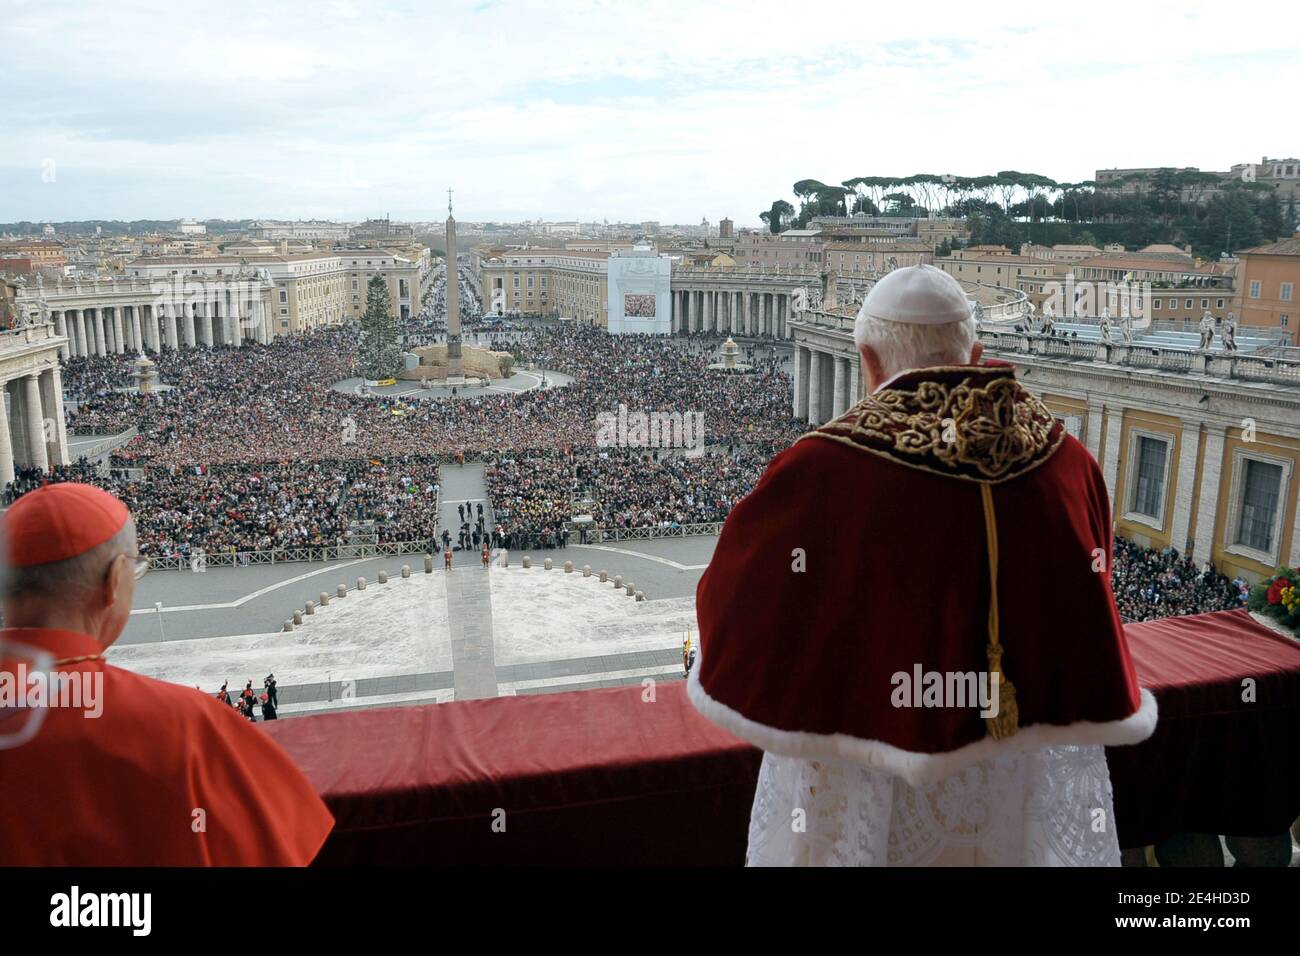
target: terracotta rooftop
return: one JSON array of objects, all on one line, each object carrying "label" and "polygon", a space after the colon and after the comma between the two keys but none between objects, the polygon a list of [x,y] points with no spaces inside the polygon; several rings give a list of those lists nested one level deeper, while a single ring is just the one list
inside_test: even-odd
[{"label": "terracotta rooftop", "polygon": [[1076,264],[1081,268],[1121,269],[1128,271],[1148,271],[1208,274],[1225,274],[1233,268],[1217,262],[1196,265],[1189,259],[1178,260],[1169,258],[1151,258],[1128,255],[1123,256],[1109,254],[1085,259]]},{"label": "terracotta rooftop", "polygon": [[875,243],[850,240],[840,240],[826,243],[824,248],[828,251],[877,252],[885,253],[892,251],[915,252],[933,252],[933,246],[923,241],[916,240],[885,243]]},{"label": "terracotta rooftop", "polygon": [[1244,250],[1240,250],[1239,254],[1280,255],[1287,256],[1295,256],[1300,255],[1300,233],[1294,237]]}]

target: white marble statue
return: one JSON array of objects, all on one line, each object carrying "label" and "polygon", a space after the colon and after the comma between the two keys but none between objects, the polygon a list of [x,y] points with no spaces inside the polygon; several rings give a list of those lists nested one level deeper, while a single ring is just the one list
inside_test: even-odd
[{"label": "white marble statue", "polygon": [[1215,319],[1210,311],[1206,309],[1199,323],[1200,339],[1198,349],[1203,350],[1208,350],[1211,345],[1215,329]]},{"label": "white marble statue", "polygon": [[1236,352],[1238,348],[1235,338],[1237,324],[1235,313],[1229,312],[1223,324],[1221,335],[1224,352]]},{"label": "white marble statue", "polygon": [[1109,345],[1113,343],[1111,328],[1111,317],[1108,309],[1103,309],[1099,322],[1099,327],[1101,335],[1101,339],[1103,343]]}]

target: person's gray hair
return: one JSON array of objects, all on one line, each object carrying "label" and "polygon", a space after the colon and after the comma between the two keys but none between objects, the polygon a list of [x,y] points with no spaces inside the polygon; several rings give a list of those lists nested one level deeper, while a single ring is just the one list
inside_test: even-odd
[{"label": "person's gray hair", "polygon": [[93,589],[102,583],[110,563],[121,554],[135,555],[136,549],[136,532],[133,520],[128,520],[125,526],[110,539],[80,555],[59,561],[23,567],[12,567],[6,562],[0,562],[0,599],[10,601],[20,597],[37,596],[65,596],[74,601],[79,599],[74,592]]},{"label": "person's gray hair", "polygon": [[864,311],[859,314],[855,322],[854,341],[857,347],[870,346],[879,359],[885,377],[889,378],[908,369],[968,363],[977,335],[974,317],[959,321],[930,325],[881,320],[868,315]]}]

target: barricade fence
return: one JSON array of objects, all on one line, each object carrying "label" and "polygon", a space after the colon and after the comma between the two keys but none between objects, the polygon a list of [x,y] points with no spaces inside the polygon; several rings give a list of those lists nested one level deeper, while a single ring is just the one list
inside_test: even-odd
[{"label": "barricade fence", "polygon": [[[324,563],[393,556],[439,554],[443,548],[438,540],[377,543],[355,543],[261,550],[198,552],[187,555],[150,556],[150,570],[180,570],[195,571],[202,567],[242,567],[288,563]],[[669,527],[600,528],[570,522],[570,544],[597,544],[607,541],[638,540],[713,535],[720,534],[723,521],[686,524]]]}]

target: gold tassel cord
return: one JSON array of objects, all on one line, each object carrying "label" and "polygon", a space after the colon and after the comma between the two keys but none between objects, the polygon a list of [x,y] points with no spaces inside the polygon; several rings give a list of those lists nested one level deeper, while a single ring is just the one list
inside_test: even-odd
[{"label": "gold tassel cord", "polygon": [[987,651],[990,681],[997,679],[999,687],[999,709],[995,716],[985,718],[987,733],[996,741],[1012,736],[1018,731],[1019,719],[1015,688],[1002,671],[1001,661],[1004,650],[1000,643],[999,630],[998,592],[998,546],[996,522],[991,484],[981,482],[981,487],[990,573],[990,599],[988,621],[988,639]]}]

